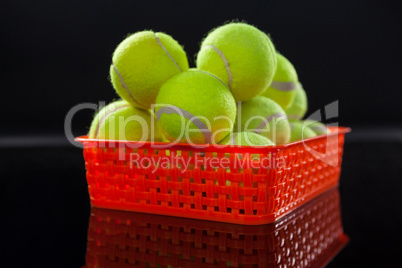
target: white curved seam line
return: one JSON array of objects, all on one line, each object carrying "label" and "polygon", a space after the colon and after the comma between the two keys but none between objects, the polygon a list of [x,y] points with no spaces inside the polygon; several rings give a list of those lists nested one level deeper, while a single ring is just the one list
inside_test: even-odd
[{"label": "white curved seam line", "polygon": [[165,52],[167,55],[176,66],[179,70],[181,73],[182,71],[182,69],[180,67],[168,51],[164,46],[160,40],[157,36],[155,32],[154,35],[154,36],[157,42],[160,46]]},{"label": "white curved seam line", "polygon": [[123,105],[118,107],[113,110],[111,110],[104,114],[102,118],[100,119],[99,119],[97,127],[95,133],[94,137],[97,138],[100,127],[103,122],[111,113],[116,112],[116,111],[126,107],[128,107],[131,105]]},{"label": "white curved seam line", "polygon": [[260,134],[267,124],[268,125],[272,120],[277,119],[287,119],[287,118],[286,114],[280,113],[276,113],[267,117],[263,120],[260,123],[254,131],[255,133]]},{"label": "white curved seam line", "polygon": [[216,79],[220,82],[227,88],[230,90],[226,84],[220,79],[216,76],[207,72],[200,70],[195,70],[197,71],[205,74],[215,78]]},{"label": "white curved seam line", "polygon": [[294,124],[292,123],[288,124],[290,125],[290,131],[292,132],[294,128]]},{"label": "white curved seam line", "polygon": [[292,82],[288,82],[272,81],[271,85],[269,86],[279,91],[287,92],[292,91],[297,89],[297,87],[296,83]]},{"label": "white curved seam line", "polygon": [[217,52],[220,57],[221,58],[223,62],[228,75],[228,84],[230,91],[232,87],[233,76],[230,68],[229,63],[223,52],[216,47],[212,45],[205,45],[205,47],[210,47]]},{"label": "white curved seam line", "polygon": [[292,115],[287,115],[287,118],[290,120],[300,120],[301,118],[301,116],[294,114],[290,114]]},{"label": "white curved seam line", "polygon": [[143,106],[139,104],[133,96],[131,92],[128,88],[123,79],[117,68],[114,64],[113,62],[112,64],[113,68],[115,72],[118,76],[122,86],[129,94],[131,98],[138,106],[143,107]]},{"label": "white curved seam line", "polygon": [[206,144],[211,143],[212,138],[212,134],[204,122],[203,122],[197,117],[191,113],[183,109],[176,106],[170,105],[169,106],[165,106],[160,108],[156,113],[156,118],[158,122],[162,114],[176,114],[180,115],[184,117],[190,121],[200,130],[206,130],[204,131],[200,131],[203,133],[205,142]]}]

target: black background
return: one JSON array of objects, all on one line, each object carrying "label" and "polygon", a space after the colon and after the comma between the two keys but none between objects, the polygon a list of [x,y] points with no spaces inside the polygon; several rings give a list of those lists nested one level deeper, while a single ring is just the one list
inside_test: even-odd
[{"label": "black background", "polygon": [[[1,228],[0,267],[78,267],[84,264],[89,203],[82,150],[68,144],[63,137],[64,117],[73,106],[83,102],[111,101],[117,97],[108,80],[108,70],[114,48],[127,34],[146,29],[169,33],[184,46],[192,67],[201,40],[210,29],[232,19],[244,20],[271,34],[277,49],[292,61],[308,94],[310,113],[334,101],[339,100],[339,124],[353,127],[355,132],[347,136],[341,182],[342,212],[345,230],[352,242],[335,258],[329,267],[371,267],[390,266],[399,259],[402,221],[400,211],[402,182],[402,137],[400,129],[402,125],[401,96],[401,3],[397,1],[230,1],[225,2],[203,1],[25,1],[0,1],[0,57],[1,61],[0,84],[1,113],[0,136],[0,188]],[[95,111],[88,110],[78,113],[73,122],[74,135],[85,134]]]},{"label": "black background", "polygon": [[[341,125],[351,126],[376,124],[381,125],[401,125],[402,113],[397,112],[402,95],[400,76],[402,70],[401,43],[401,5],[396,1],[283,1],[272,3],[265,1],[135,1],[1,1],[0,15],[2,72],[0,73],[2,92],[1,114],[10,116],[2,116],[2,125],[7,126],[6,131],[12,133],[30,130],[63,132],[63,118],[74,105],[84,102],[112,101],[117,96],[108,80],[108,71],[114,49],[127,34],[146,29],[165,32],[171,35],[183,45],[188,55],[190,65],[194,67],[194,57],[198,50],[200,42],[208,31],[228,20],[239,19],[255,25],[272,36],[277,49],[293,62],[308,95],[311,113],[331,102],[339,99],[340,109],[339,121]],[[73,125],[76,135],[85,134],[94,112],[86,110],[76,115]]]}]

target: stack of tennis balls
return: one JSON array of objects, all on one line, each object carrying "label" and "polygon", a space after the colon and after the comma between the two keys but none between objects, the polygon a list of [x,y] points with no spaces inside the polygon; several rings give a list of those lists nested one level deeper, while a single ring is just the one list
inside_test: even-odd
[{"label": "stack of tennis balls", "polygon": [[157,125],[153,124],[154,120],[154,115],[150,108],[154,104],[160,88],[165,82],[175,75],[184,71],[188,70],[189,66],[186,54],[181,45],[170,36],[164,33],[149,31],[141,31],[129,36],[118,45],[114,52],[110,69],[110,80],[116,92],[122,99],[107,106],[96,115],[92,123],[89,133],[89,138],[123,140],[146,141],[162,141],[162,135]]},{"label": "stack of tennis balls", "polygon": [[196,58],[196,68],[189,68],[188,60],[182,46],[170,36],[164,33],[149,31],[138,32],[129,36],[118,45],[113,55],[110,70],[110,78],[115,91],[123,99],[110,104],[98,113],[93,122],[89,134],[89,138],[139,140],[173,142],[196,144],[209,144],[256,146],[267,146],[286,143],[326,133],[326,126],[314,121],[301,121],[307,110],[307,98],[294,67],[290,61],[276,50],[269,36],[255,27],[245,23],[233,22],[218,27],[210,32],[202,42]]}]

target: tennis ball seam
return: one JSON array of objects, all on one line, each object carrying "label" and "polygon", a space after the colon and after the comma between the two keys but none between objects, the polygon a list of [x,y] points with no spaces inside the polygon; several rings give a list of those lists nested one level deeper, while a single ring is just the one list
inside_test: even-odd
[{"label": "tennis ball seam", "polygon": [[205,47],[209,47],[211,48],[219,55],[223,62],[228,76],[228,86],[231,91],[233,79],[233,77],[229,64],[229,62],[222,51],[215,46],[209,44],[204,46]]},{"label": "tennis ball seam", "polygon": [[169,52],[162,43],[160,39],[157,36],[155,32],[154,35],[154,36],[157,42],[160,46],[165,52],[167,55],[179,70],[181,73],[182,71],[182,70],[178,64],[175,60],[171,55]]},{"label": "tennis ball seam", "polygon": [[115,65],[114,64],[112,61],[112,65],[115,72],[119,78],[120,81],[122,86],[129,94],[132,100],[139,106],[144,108],[145,110],[145,107],[138,102],[134,97],[131,92],[128,88],[124,81],[122,76]]},{"label": "tennis ball seam", "polygon": [[302,117],[296,114],[289,114],[291,115],[287,115],[287,118],[290,120],[300,120],[301,118]]},{"label": "tennis ball seam", "polygon": [[290,131],[292,132],[295,126],[294,123],[289,123],[290,127]]},{"label": "tennis ball seam", "polygon": [[210,76],[216,79],[223,84],[226,88],[230,90],[228,86],[229,85],[227,85],[218,77],[210,73],[202,71],[203,70],[196,70],[196,71]]},{"label": "tennis ball seam", "polygon": [[[176,114],[184,117],[190,121],[200,130],[207,130],[206,133],[202,132],[204,137],[205,143],[211,143],[212,138],[212,134],[204,122],[201,121],[198,117],[187,111],[183,109],[173,105],[170,105],[162,107],[156,112],[156,118],[158,122],[162,114]],[[180,113],[178,111],[179,109]]]},{"label": "tennis ball seam", "polygon": [[287,118],[286,114],[280,113],[276,113],[267,117],[261,121],[259,125],[255,128],[254,132],[257,134],[260,134],[265,127],[274,119],[287,119]]},{"label": "tennis ball seam", "polygon": [[[122,76],[112,61],[112,65],[115,72],[119,78],[121,85],[129,94],[130,97],[137,106],[144,109],[147,109],[147,107],[145,107],[138,102],[134,97],[132,93],[128,88],[128,87],[124,81],[123,77]],[[153,33],[155,39],[158,44],[163,50],[169,58],[174,65],[178,68],[179,72],[183,72],[181,68],[169,52],[163,44],[160,39],[156,34],[157,33]]]},{"label": "tennis ball seam", "polygon": [[131,105],[123,105],[118,107],[117,107],[113,110],[111,110],[105,113],[98,121],[96,130],[94,136],[96,138],[98,137],[98,133],[101,126],[101,125],[109,115],[119,110],[130,106]]},{"label": "tennis ball seam", "polygon": [[288,82],[272,81],[270,87],[275,89],[279,91],[287,92],[291,91],[296,90],[297,86],[296,83],[292,82],[293,81]]}]

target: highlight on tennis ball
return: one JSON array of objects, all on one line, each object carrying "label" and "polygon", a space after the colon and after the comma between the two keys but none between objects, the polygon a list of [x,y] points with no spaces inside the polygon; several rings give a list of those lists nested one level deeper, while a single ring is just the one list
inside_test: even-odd
[{"label": "highlight on tennis ball", "polygon": [[256,147],[281,145],[327,134],[331,131],[325,124],[312,120],[303,120],[308,108],[307,94],[301,83],[295,67],[287,57],[277,51],[269,35],[256,27],[242,22],[229,22],[210,31],[202,41],[196,57],[196,68],[190,68],[183,46],[171,36],[165,33],[148,30],[130,34],[118,44],[113,53],[109,74],[111,84],[120,99],[109,104],[96,114],[90,127],[88,135],[90,139],[158,142],[162,144],[210,144],[218,146],[247,146]]},{"label": "highlight on tennis ball", "polygon": [[181,45],[169,35],[160,32],[146,31],[142,31],[129,36],[120,43],[114,51],[110,68],[110,77],[113,87],[120,96],[132,105],[144,109],[149,109],[154,104],[160,88],[162,84],[175,75],[181,72],[186,71],[189,67],[186,54]]},{"label": "highlight on tennis ball", "polygon": [[165,138],[171,142],[206,143],[211,143],[216,144],[232,132],[234,122],[236,114],[236,104],[234,98],[226,84],[216,76],[207,72],[195,69],[191,69],[175,76],[165,83],[161,88],[158,96],[156,100],[155,113],[158,124]]},{"label": "highlight on tennis ball", "polygon": [[130,105],[129,103],[123,100],[119,100],[111,103],[98,112],[95,116],[91,125],[88,136],[92,139],[128,140],[139,141],[162,141],[162,136],[158,126],[151,128],[154,115],[150,110],[139,109]]},{"label": "highlight on tennis ball", "polygon": [[200,50],[197,55],[196,66],[201,70],[207,71],[221,78],[228,86],[236,101],[245,101],[249,100],[263,92],[271,83],[277,68],[277,58],[274,46],[268,35],[251,25],[244,23],[229,23],[212,30],[202,42]]}]

